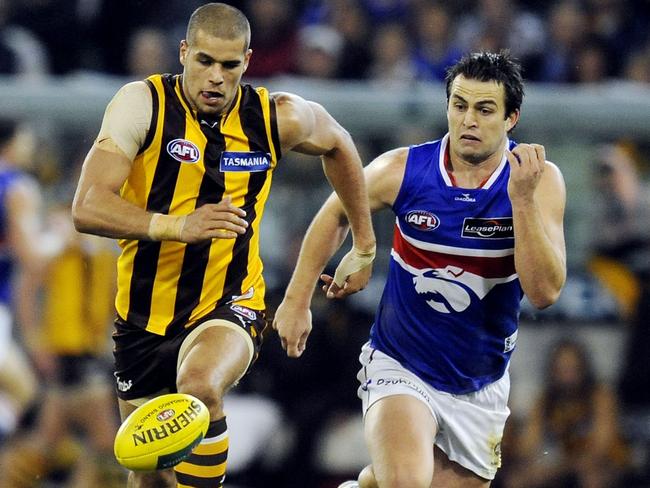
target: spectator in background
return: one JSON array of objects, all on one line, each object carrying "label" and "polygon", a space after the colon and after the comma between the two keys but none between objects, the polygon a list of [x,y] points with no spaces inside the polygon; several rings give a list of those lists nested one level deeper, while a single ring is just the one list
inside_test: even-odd
[{"label": "spectator in background", "polygon": [[568,83],[572,77],[572,68],[575,62],[575,51],[584,43],[587,32],[587,18],[580,6],[575,0],[563,0],[553,6],[547,19],[548,33],[548,40],[539,67],[540,71],[536,74],[535,79],[545,82]]},{"label": "spectator in background", "polygon": [[160,72],[165,73],[173,71],[177,61],[170,56],[173,46],[170,45],[169,39],[161,29],[153,27],[143,27],[137,29],[131,37],[127,53],[127,68],[128,76],[134,79],[142,79],[148,77],[150,74]]},{"label": "spectator in background", "polygon": [[11,22],[11,3],[7,0],[0,0],[0,75],[19,75],[24,78],[35,78],[43,76],[49,71],[47,54],[43,45],[34,34],[27,29]]},{"label": "spectator in background", "polygon": [[650,84],[650,41],[645,46],[631,53],[627,60],[623,74],[625,79],[635,82]]},{"label": "spectator in background", "polygon": [[295,14],[290,2],[282,0],[247,0],[245,10],[250,19],[251,29],[251,47],[255,54],[251,59],[246,74],[247,78],[263,78],[296,72],[296,54],[298,43],[297,34],[294,19]]},{"label": "spectator in background", "polygon": [[617,298],[626,319],[631,325],[629,332],[620,385],[621,399],[625,407],[631,410],[640,409],[650,410],[650,320],[650,223],[650,191],[643,181],[641,169],[641,159],[634,145],[629,143],[616,143],[601,147],[597,156],[597,205],[598,225],[608,231],[598,233],[594,242],[593,256],[590,262],[590,269]]},{"label": "spectator in background", "polygon": [[648,271],[649,264],[650,222],[650,194],[643,184],[638,163],[635,157],[634,146],[629,143],[619,142],[604,145],[598,148],[594,168],[595,188],[594,211],[595,225],[608,231],[594,234],[592,253],[589,265],[591,271],[616,298],[623,317],[629,319],[636,314],[642,281],[641,277]]},{"label": "spectator in background", "polygon": [[518,8],[517,2],[510,0],[480,0],[477,7],[469,8],[464,11],[459,20],[457,34],[457,43],[464,52],[481,50],[496,51],[505,48],[509,49],[512,55],[521,62],[526,79],[536,79],[536,70],[543,48],[546,36],[544,22],[536,13]]},{"label": "spectator in background", "polygon": [[611,488],[620,478],[627,463],[627,449],[620,437],[617,399],[611,387],[597,380],[590,357],[584,346],[572,340],[561,340],[552,347],[545,372],[543,390],[526,423],[520,443],[520,470],[511,474],[505,485],[510,488],[554,488],[558,487]]},{"label": "spectator in background", "polygon": [[352,0],[339,0],[340,6],[332,12],[330,24],[336,27],[343,37],[343,46],[342,51],[346,55],[340,56],[338,78],[347,79],[361,79],[366,78],[371,56],[370,40],[373,27],[368,17],[356,1]]},{"label": "spectator in background", "polygon": [[418,79],[440,81],[444,80],[447,68],[459,60],[462,55],[461,47],[455,44],[452,38],[454,27],[452,20],[446,7],[439,3],[430,3],[426,2],[416,9],[413,21],[415,25],[416,43],[413,58]]},{"label": "spectator in background", "polygon": [[411,60],[411,45],[407,30],[402,24],[396,23],[383,24],[375,31],[373,40],[371,44],[373,47],[372,60],[369,70],[369,78],[373,81],[388,86],[402,86],[413,82],[416,76],[415,69]]},{"label": "spectator in background", "polygon": [[309,25],[302,28],[299,33],[298,40],[297,73],[302,76],[313,78],[326,79],[335,78],[338,72],[339,61],[342,51],[344,41],[340,33],[333,28],[326,25]]},{"label": "spectator in background", "polygon": [[606,81],[609,77],[610,73],[610,65],[607,47],[598,38],[589,39],[576,50],[570,81],[578,83],[597,83]]},{"label": "spectator in background", "polygon": [[81,63],[81,48],[84,43],[84,31],[78,14],[79,0],[22,0],[18,2],[13,2],[14,6],[11,17],[12,23],[20,25],[35,35],[46,50],[51,74],[58,75],[67,74],[77,69]]},{"label": "spectator in background", "polygon": [[640,33],[634,24],[632,3],[628,0],[585,0],[584,5],[588,18],[589,29],[591,34],[601,40],[601,48],[604,52],[604,57],[607,61],[610,73],[615,74],[621,73],[630,47],[637,44],[640,40]]}]

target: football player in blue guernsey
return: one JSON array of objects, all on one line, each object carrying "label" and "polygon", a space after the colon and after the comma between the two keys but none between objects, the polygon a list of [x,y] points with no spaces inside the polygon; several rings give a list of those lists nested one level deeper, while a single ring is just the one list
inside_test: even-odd
[{"label": "football player in blue guernsey", "polygon": [[[390,207],[396,216],[388,277],[368,343],[361,349],[358,393],[363,405],[365,436],[372,463],[362,470],[357,481],[345,482],[341,487],[381,488],[488,487],[500,464],[500,443],[508,414],[509,360],[516,344],[519,307],[523,294],[539,309],[550,305],[557,300],[567,275],[563,229],[565,186],[560,170],[546,159],[543,145],[516,143],[507,136],[519,120],[524,88],[519,65],[507,52],[493,53],[484,52],[469,54],[449,69],[446,80],[448,133],[440,140],[385,152],[365,168],[371,211]],[[341,204],[333,194],[318,213],[306,234],[294,274],[273,322],[290,357],[301,355],[311,326],[308,306],[319,274],[346,236],[347,226]],[[342,280],[321,274],[328,298],[341,298],[355,291]]]}]

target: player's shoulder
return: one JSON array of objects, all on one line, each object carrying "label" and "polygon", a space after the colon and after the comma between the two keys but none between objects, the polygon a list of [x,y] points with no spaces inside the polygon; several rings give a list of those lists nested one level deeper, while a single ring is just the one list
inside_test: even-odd
[{"label": "player's shoulder", "polygon": [[127,105],[130,104],[138,104],[144,102],[151,102],[152,98],[151,90],[146,82],[142,80],[134,81],[125,84],[120,87],[113,98],[113,102],[123,103]]},{"label": "player's shoulder", "polygon": [[405,165],[410,151],[410,147],[403,146],[389,150],[379,155],[371,164],[387,169],[394,169],[403,168]]}]

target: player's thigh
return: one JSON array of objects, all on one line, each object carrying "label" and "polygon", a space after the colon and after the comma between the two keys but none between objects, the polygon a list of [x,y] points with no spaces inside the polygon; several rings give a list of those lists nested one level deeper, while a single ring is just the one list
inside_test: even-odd
[{"label": "player's thigh", "polygon": [[179,392],[193,394],[201,398],[212,395],[206,389],[215,391],[217,395],[221,395],[243,376],[252,360],[254,353],[254,347],[251,339],[239,325],[223,319],[214,319],[201,324],[196,336],[187,338],[181,349],[179,360],[177,382]]},{"label": "player's thigh", "polygon": [[365,435],[372,461],[374,474],[381,486],[387,480],[412,476],[415,480],[430,480],[433,472],[433,447],[437,426],[429,408],[424,402],[411,395],[399,394],[382,398],[371,405],[366,414],[364,422]]},{"label": "player's thigh", "polygon": [[431,488],[488,488],[490,485],[490,481],[480,477],[471,471],[454,462],[450,461],[445,453],[436,447],[434,451],[434,473]]}]

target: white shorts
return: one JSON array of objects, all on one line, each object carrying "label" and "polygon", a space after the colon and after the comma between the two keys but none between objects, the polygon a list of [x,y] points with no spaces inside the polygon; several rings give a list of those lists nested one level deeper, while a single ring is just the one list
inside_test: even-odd
[{"label": "white shorts", "polygon": [[478,391],[467,394],[457,395],[436,390],[404,367],[397,361],[366,343],[362,348],[360,359],[362,367],[357,376],[361,385],[357,391],[362,403],[364,417],[370,407],[380,399],[395,395],[409,395],[420,400],[427,405],[437,425],[437,435],[433,443],[446,453],[448,458],[485,479],[492,480],[501,464],[501,442],[506,420],[510,412],[507,403],[510,386],[510,380],[508,370],[502,378]]}]

